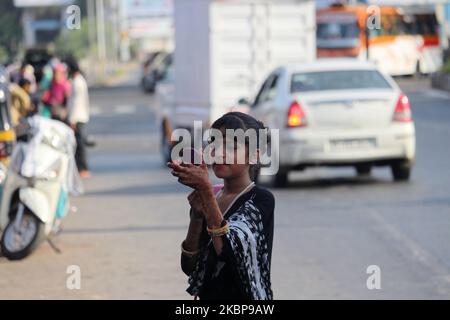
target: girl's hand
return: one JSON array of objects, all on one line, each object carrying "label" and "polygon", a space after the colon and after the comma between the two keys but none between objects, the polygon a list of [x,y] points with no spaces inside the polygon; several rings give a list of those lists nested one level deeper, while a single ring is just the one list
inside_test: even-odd
[{"label": "girl's hand", "polygon": [[168,167],[172,169],[171,174],[179,179],[177,180],[182,184],[192,188],[198,191],[202,191],[207,190],[213,188],[209,180],[208,171],[206,164],[204,164],[197,166],[190,164],[178,164],[173,162],[169,162]]},{"label": "girl's hand", "polygon": [[195,190],[188,196],[188,200],[190,205],[192,209],[191,218],[198,219],[203,219],[205,210],[204,209],[204,204],[202,199],[200,196],[199,192]]}]

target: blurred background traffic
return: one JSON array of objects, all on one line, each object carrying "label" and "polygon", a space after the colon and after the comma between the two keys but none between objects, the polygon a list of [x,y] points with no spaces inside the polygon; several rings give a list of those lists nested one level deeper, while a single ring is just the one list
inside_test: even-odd
[{"label": "blurred background traffic", "polygon": [[[0,2],[0,152],[3,195],[0,216],[3,258],[0,253],[0,298],[188,298],[184,292],[186,281],[178,267],[179,249],[188,221],[187,189],[173,182],[163,164],[170,159],[173,130],[180,128],[194,131],[194,121],[202,121],[204,129],[225,112],[235,110],[252,114],[273,129],[279,129],[279,140],[272,141],[279,169],[276,173],[263,170],[258,182],[273,190],[277,201],[273,267],[274,298],[366,298],[373,299],[424,298],[450,298],[450,197],[449,142],[450,134],[450,0],[222,0],[9,0]],[[86,193],[65,203],[67,187],[46,188],[50,222],[33,213],[33,195],[23,196],[10,183],[24,176],[18,168],[25,162],[15,150],[32,140],[23,139],[36,124],[36,118],[52,119],[67,125],[78,145],[74,157]],[[65,286],[67,266],[78,265],[82,271],[82,290],[70,290]],[[368,267],[376,265],[381,269],[381,288],[368,288]],[[45,170],[59,176],[51,160]],[[34,217],[19,226],[27,212]],[[39,155],[35,163],[46,163],[45,157]],[[42,244],[45,238],[50,245],[34,246],[35,240]],[[47,231],[38,238],[40,226]],[[27,187],[39,189],[38,183]]]}]

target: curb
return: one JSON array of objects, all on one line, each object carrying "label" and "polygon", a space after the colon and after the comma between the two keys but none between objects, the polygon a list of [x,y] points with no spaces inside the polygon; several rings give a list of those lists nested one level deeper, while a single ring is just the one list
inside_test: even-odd
[{"label": "curb", "polygon": [[104,74],[100,75],[95,75],[88,79],[88,85],[89,89],[102,89],[113,88],[119,86],[138,86],[139,82],[138,78],[135,74],[139,74],[139,64],[135,63],[129,63],[127,64],[123,64],[112,67]]}]

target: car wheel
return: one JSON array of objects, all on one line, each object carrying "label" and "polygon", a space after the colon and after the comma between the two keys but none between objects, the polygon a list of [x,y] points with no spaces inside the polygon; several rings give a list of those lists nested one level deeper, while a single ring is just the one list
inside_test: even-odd
[{"label": "car wheel", "polygon": [[372,167],[369,165],[359,165],[355,167],[357,174],[360,177],[367,177],[371,175]]},{"label": "car wheel", "polygon": [[393,163],[391,166],[392,173],[394,180],[399,182],[403,181],[407,181],[410,179],[411,169],[411,164],[407,161],[398,161],[400,162]]}]

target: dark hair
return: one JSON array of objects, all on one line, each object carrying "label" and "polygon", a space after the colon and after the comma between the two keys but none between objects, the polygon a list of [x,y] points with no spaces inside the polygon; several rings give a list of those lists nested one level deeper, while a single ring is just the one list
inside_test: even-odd
[{"label": "dark hair", "polygon": [[[241,129],[245,131],[249,129],[255,129],[257,136],[257,149],[262,148],[259,144],[260,136],[260,130],[266,130],[267,144],[271,143],[270,142],[270,137],[268,128],[262,122],[247,114],[239,112],[231,112],[226,114],[214,122],[211,128],[216,129],[231,129],[236,130]],[[250,165],[249,175],[252,181],[256,181],[260,171],[261,167],[260,163]],[[266,150],[259,150],[264,152]]]},{"label": "dark hair", "polygon": [[21,88],[22,86],[22,88],[27,85],[31,85],[31,84],[30,80],[29,80],[25,78],[21,78],[19,81],[19,83],[18,83]]},{"label": "dark hair", "polygon": [[71,55],[67,55],[63,60],[63,61],[66,65],[68,69],[69,76],[71,76],[72,77],[74,73],[82,73],[77,60],[76,59],[76,58]]}]

